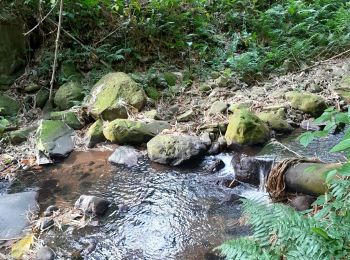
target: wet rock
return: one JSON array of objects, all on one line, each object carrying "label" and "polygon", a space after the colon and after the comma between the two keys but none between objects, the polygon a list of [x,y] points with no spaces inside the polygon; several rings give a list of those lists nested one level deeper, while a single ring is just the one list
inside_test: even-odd
[{"label": "wet rock", "polygon": [[55,259],[55,255],[54,251],[50,248],[46,246],[42,247],[37,251],[37,252],[35,260],[51,260]]},{"label": "wet rock", "polygon": [[233,162],[233,166],[235,171],[235,179],[241,182],[251,184],[255,186],[259,186],[260,185],[260,181],[261,175],[266,176],[267,176],[271,169],[274,162],[274,159],[270,158],[260,157],[242,157],[239,162]]},{"label": "wet rock", "polygon": [[56,92],[54,98],[54,102],[57,107],[61,110],[66,110],[76,105],[80,104],[84,97],[82,86],[78,82],[72,81],[66,83],[59,87],[59,88]]},{"label": "wet rock", "polygon": [[179,115],[176,119],[178,122],[186,122],[190,121],[193,117],[194,116],[194,112],[191,108],[191,110],[189,110]]},{"label": "wet rock", "polygon": [[225,167],[225,163],[220,159],[216,159],[216,160],[206,167],[206,170],[212,173],[216,172],[224,168]]},{"label": "wet rock", "polygon": [[84,126],[83,122],[81,122],[78,116],[75,112],[71,111],[60,111],[58,112],[51,112],[50,115],[50,119],[53,120],[59,120],[64,122],[70,127],[75,130],[78,130],[83,128]]},{"label": "wet rock", "polygon": [[89,241],[86,247],[81,251],[81,255],[86,256],[90,254],[95,250],[97,245],[97,241],[95,240],[91,240],[93,241]]},{"label": "wet rock", "polygon": [[92,148],[93,147],[97,144],[106,140],[106,139],[103,133],[103,121],[100,119],[99,118],[96,122],[91,125],[86,133],[86,138],[85,136],[86,142],[86,144],[88,148]]},{"label": "wet rock", "polygon": [[41,108],[43,108],[48,100],[49,98],[49,91],[47,89],[43,88],[42,88],[36,93],[35,98],[35,106]]},{"label": "wet rock", "polygon": [[224,136],[220,136],[218,139],[218,142],[221,150],[223,150],[227,148],[227,142]]},{"label": "wet rock", "polygon": [[240,199],[242,199],[242,197],[236,194],[232,193],[227,193],[222,200],[223,203],[232,202],[236,202],[241,203]]},{"label": "wet rock", "polygon": [[37,196],[37,192],[24,192],[20,193],[16,193],[12,194],[0,195],[0,239],[3,240],[11,239],[19,237],[24,234],[23,231],[29,226],[29,221],[26,215],[30,212],[34,214],[38,211],[38,206],[36,200]]},{"label": "wet rock", "polygon": [[315,197],[308,195],[299,195],[295,197],[289,202],[290,205],[298,211],[303,211],[311,208],[311,204],[317,199]]},{"label": "wet rock", "polygon": [[227,103],[226,103],[222,101],[215,101],[210,108],[209,113],[209,115],[214,115],[219,114],[225,112],[228,106]]},{"label": "wet rock", "polygon": [[108,121],[111,121],[118,118],[128,118],[127,107],[131,106],[132,107],[139,111],[142,109],[146,102],[146,96],[144,90],[133,80],[127,74],[120,72],[117,73],[110,73],[104,76],[96,83],[91,92],[91,98],[88,103],[89,109],[92,116],[96,118],[101,118]]},{"label": "wet rock", "polygon": [[103,129],[103,133],[107,140],[120,144],[140,144],[149,141],[153,137],[161,132],[165,129],[171,128],[169,123],[164,121],[159,121],[143,122],[126,119],[117,119],[108,123]]},{"label": "wet rock", "polygon": [[129,166],[133,166],[137,165],[138,161],[138,160],[141,156],[140,152],[138,151],[134,148],[130,146],[121,146],[117,148],[116,149],[113,153],[108,159],[109,162],[115,164],[121,164]]},{"label": "wet rock", "polygon": [[17,115],[17,114],[20,109],[20,105],[17,101],[6,95],[1,95],[0,93],[0,116],[13,116]]},{"label": "wet rock", "polygon": [[110,203],[106,199],[94,196],[88,195],[81,195],[77,201],[75,203],[74,207],[83,211],[83,212],[87,214],[102,215],[106,212]]},{"label": "wet rock", "polygon": [[287,159],[294,158],[298,156],[297,153],[285,146],[279,142],[275,141],[270,141],[272,142],[267,143],[262,149],[256,156],[258,157],[265,158],[269,158],[269,157],[273,159],[277,162],[279,162],[285,159]]},{"label": "wet rock", "polygon": [[235,110],[234,114],[230,117],[228,126],[227,130],[225,134],[225,138],[228,144],[229,145],[236,144],[245,145],[249,145],[260,144],[264,143],[268,140],[269,136],[269,129],[266,123],[261,120],[254,114],[248,110],[244,109],[238,109],[240,110]]},{"label": "wet rock", "polygon": [[200,139],[207,147],[210,147],[212,142],[211,137],[210,139],[210,134],[208,132],[204,132],[206,133],[201,134]]},{"label": "wet rock", "polygon": [[306,119],[308,120],[303,120],[300,124],[300,126],[301,128],[306,130],[309,131],[319,131],[320,129],[320,125],[315,123],[314,120],[315,119]]},{"label": "wet rock", "polygon": [[43,214],[45,217],[49,217],[49,216],[53,215],[54,212],[59,210],[59,209],[58,207],[54,205],[50,205],[44,212]]},{"label": "wet rock", "polygon": [[38,128],[36,136],[36,144],[38,151],[50,159],[61,159],[67,157],[69,153],[73,151],[74,147],[72,136],[73,131],[68,125],[61,121],[55,120],[42,120]]},{"label": "wet rock", "polygon": [[270,128],[278,132],[287,133],[293,131],[293,127],[286,121],[286,115],[284,109],[280,109],[276,111],[264,112],[259,113],[258,116],[261,120],[268,124]]},{"label": "wet rock", "polygon": [[187,162],[192,159],[197,158],[203,155],[207,149],[207,146],[197,137],[185,135],[180,136],[172,135],[159,135],[151,139],[147,144],[147,149],[149,157],[152,161],[162,164],[170,165],[175,166]]},{"label": "wet rock", "polygon": [[327,107],[325,100],[321,97],[315,94],[314,94],[307,92],[300,92],[293,91],[286,93],[285,98],[290,101],[293,108],[298,109],[306,113],[310,114],[314,116],[318,116],[322,114],[323,112]]}]

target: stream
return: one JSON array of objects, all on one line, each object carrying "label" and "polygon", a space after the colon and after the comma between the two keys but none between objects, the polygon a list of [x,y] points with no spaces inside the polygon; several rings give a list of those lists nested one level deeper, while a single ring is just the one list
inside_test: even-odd
[{"label": "stream", "polygon": [[[62,230],[52,229],[42,234],[41,239],[54,250],[59,259],[70,259],[71,253],[82,251],[89,244],[95,244],[96,248],[85,259],[219,259],[212,250],[226,240],[249,234],[249,227],[238,224],[242,211],[240,197],[269,201],[263,187],[266,172],[260,171],[261,184],[259,188],[244,183],[229,189],[226,184],[233,179],[234,173],[232,162],[234,152],[205,157],[203,161],[184,167],[168,167],[153,163],[145,156],[133,167],[111,165],[107,160],[112,151],[100,151],[92,150],[87,152],[74,152],[62,163],[43,168],[39,171],[28,171],[21,173],[11,187],[2,184],[2,192],[11,193],[27,191],[38,191],[38,201],[41,213],[50,205],[56,205],[60,208],[72,207],[81,194],[94,195],[108,199],[113,204],[106,214],[98,220],[98,224],[80,229],[66,228]],[[339,135],[325,140],[314,142],[306,149],[299,145],[293,136],[281,140],[284,144],[300,154],[310,156],[318,155],[324,161],[338,161],[341,155],[332,155],[326,152],[340,139]],[[226,164],[224,168],[214,173],[209,172],[205,168],[219,158]],[[239,156],[252,156],[261,150],[256,148],[241,152]]]}]

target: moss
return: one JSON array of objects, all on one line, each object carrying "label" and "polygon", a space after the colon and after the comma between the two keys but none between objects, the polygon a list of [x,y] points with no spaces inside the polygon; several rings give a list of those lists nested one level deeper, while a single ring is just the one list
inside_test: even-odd
[{"label": "moss", "polygon": [[91,94],[90,105],[90,110],[92,115],[96,118],[102,117],[105,120],[111,121],[117,118],[127,118],[127,113],[126,106],[131,106],[137,109],[137,110],[141,110],[145,104],[146,98],[145,94],[142,88],[140,88],[136,82],[131,79],[128,75],[124,73],[119,72],[117,73],[110,73],[101,78],[95,85],[93,89]]},{"label": "moss", "polygon": [[161,98],[161,94],[155,87],[151,87],[149,86],[145,88],[145,89],[147,96],[154,100],[159,100]]},{"label": "moss", "polygon": [[61,120],[67,124],[67,125],[76,130],[81,129],[85,126],[84,125],[79,119],[76,113],[71,111],[61,111],[57,112],[51,112],[50,117],[53,120]]},{"label": "moss", "polygon": [[294,129],[293,128],[285,119],[285,114],[283,109],[281,109],[277,111],[263,112],[258,114],[258,116],[261,120],[265,122],[274,130],[281,132],[290,132]]},{"label": "moss", "polygon": [[226,132],[225,137],[228,143],[235,143],[243,145],[246,144],[250,145],[257,144],[265,143],[269,136],[269,131],[268,126],[253,113],[246,109],[239,109],[241,110],[236,110],[234,114],[230,118],[228,127]]},{"label": "moss", "polygon": [[306,113],[308,113],[314,116],[318,116],[322,114],[323,112],[327,107],[327,106],[324,99],[318,95],[307,92],[302,92],[292,91],[287,93],[286,94],[286,98],[291,102],[291,106],[296,109],[298,109]]},{"label": "moss", "polygon": [[48,89],[42,88],[36,93],[35,99],[35,103],[36,107],[43,108],[45,105],[49,98],[49,91],[47,90]]},{"label": "moss", "polygon": [[17,114],[20,109],[20,104],[15,100],[6,95],[0,95],[0,116],[13,116]]},{"label": "moss", "polygon": [[83,100],[84,96],[83,90],[81,86],[78,82],[68,82],[64,84],[57,90],[57,91],[54,98],[54,102],[59,109],[62,110],[66,110],[78,104]]},{"label": "moss", "polygon": [[175,85],[177,81],[177,77],[174,73],[170,72],[165,72],[164,74],[163,72],[163,77],[166,82],[168,86],[173,86]]},{"label": "moss", "polygon": [[90,148],[96,145],[97,143],[105,141],[106,139],[103,133],[103,121],[99,119],[90,126],[86,134],[87,140],[87,146]]},{"label": "moss", "polygon": [[31,126],[33,127],[29,127],[14,131],[9,132],[7,135],[7,137],[10,143],[15,145],[18,144],[19,144],[27,140],[30,134],[35,131],[37,127],[35,126]]}]

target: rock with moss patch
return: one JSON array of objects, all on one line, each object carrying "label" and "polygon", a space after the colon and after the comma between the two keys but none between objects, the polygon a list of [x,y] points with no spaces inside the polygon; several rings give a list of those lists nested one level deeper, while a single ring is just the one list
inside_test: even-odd
[{"label": "rock with moss patch", "polygon": [[36,93],[35,98],[35,103],[36,107],[43,108],[45,105],[49,98],[49,91],[46,89],[44,88],[42,88]]},{"label": "rock with moss patch", "polygon": [[152,120],[156,120],[160,119],[158,113],[156,109],[155,109],[148,111],[144,112],[144,114],[145,118],[152,119]]},{"label": "rock with moss patch", "polygon": [[149,158],[153,161],[162,164],[170,165],[174,166],[182,164],[188,162],[201,156],[205,154],[207,148],[206,144],[201,141],[200,138],[192,136],[184,135],[180,136],[174,135],[158,135],[147,143],[147,149]]},{"label": "rock with moss patch", "polygon": [[28,127],[14,131],[9,132],[7,135],[8,140],[11,144],[16,145],[21,143],[27,140],[30,134],[34,132],[36,130],[37,126],[30,126],[32,127]]},{"label": "rock with moss patch", "polygon": [[350,104],[350,75],[345,75],[347,76],[344,76],[339,84],[339,88],[338,86],[335,90],[338,95],[348,104]]},{"label": "rock with moss patch", "polygon": [[1,95],[0,93],[0,116],[15,116],[18,112],[20,109],[20,104],[14,99],[6,95]]},{"label": "rock with moss patch", "polygon": [[245,145],[252,145],[265,143],[269,137],[269,129],[266,123],[261,120],[253,113],[247,109],[239,109],[234,112],[232,116],[230,116],[229,120],[229,124],[227,130],[225,134],[225,138],[229,146],[230,145],[234,144]]},{"label": "rock with moss patch", "polygon": [[215,101],[211,106],[209,112],[210,115],[214,115],[219,114],[225,112],[228,106],[226,105],[228,104],[222,101]]},{"label": "rock with moss patch", "polygon": [[157,89],[157,88],[150,86],[149,86],[145,88],[145,91],[148,97],[154,100],[158,100],[160,99],[162,95],[161,94]]},{"label": "rock with moss patch", "polygon": [[86,141],[87,147],[91,148],[95,146],[97,144],[106,140],[106,139],[103,133],[103,121],[100,119],[98,120],[90,126],[86,134]]},{"label": "rock with moss patch", "polygon": [[291,106],[296,109],[298,109],[306,113],[310,114],[314,116],[318,116],[322,114],[323,112],[327,107],[325,100],[321,97],[315,94],[314,94],[307,92],[302,92],[292,91],[285,94],[286,98],[291,102]]},{"label": "rock with moss patch", "polygon": [[177,80],[177,75],[171,72],[164,72],[163,75],[163,77],[166,82],[168,86],[174,86],[176,84]]},{"label": "rock with moss patch", "polygon": [[73,62],[66,62],[62,64],[59,72],[59,76],[62,80],[67,81],[79,81],[81,78],[81,73],[79,72]]},{"label": "rock with moss patch", "polygon": [[51,112],[50,115],[50,119],[55,120],[60,120],[64,122],[69,126],[75,130],[78,130],[83,128],[84,126],[84,124],[80,121],[78,116],[77,113],[76,113],[72,111],[61,111],[57,112]]},{"label": "rock with moss patch", "polygon": [[55,95],[54,98],[54,102],[57,107],[61,110],[66,110],[74,106],[75,105],[77,105],[83,100],[84,96],[83,89],[81,85],[77,82],[72,81],[64,84],[57,90]]},{"label": "rock with moss patch", "polygon": [[40,89],[41,88],[39,84],[35,83],[31,82],[33,83],[29,83],[24,89],[24,91],[29,93],[34,92]]},{"label": "rock with moss patch", "polygon": [[146,96],[144,90],[133,80],[127,74],[120,72],[116,73],[110,73],[104,76],[96,83],[91,92],[91,97],[89,101],[89,107],[91,115],[96,118],[101,118],[108,121],[111,121],[118,118],[128,118],[127,110],[130,106],[139,111],[142,109],[146,101]]},{"label": "rock with moss patch", "polygon": [[228,109],[228,112],[233,113],[237,110],[244,109],[248,109],[250,108],[252,104],[248,102],[242,102],[244,103],[231,104]]},{"label": "rock with moss patch", "polygon": [[267,123],[270,127],[272,129],[278,132],[287,133],[293,131],[293,127],[286,121],[286,117],[284,109],[280,109],[276,111],[263,112],[259,113],[258,116],[261,120]]},{"label": "rock with moss patch", "polygon": [[126,119],[117,119],[110,122],[103,128],[103,133],[107,140],[121,144],[140,144],[146,142],[159,133],[165,129],[169,129],[170,127],[169,123],[163,121],[159,121],[143,122]]},{"label": "rock with moss patch", "polygon": [[41,156],[44,155],[49,159],[62,159],[66,157],[73,151],[74,147],[73,138],[72,139],[73,129],[66,124],[62,121],[58,120],[42,120],[39,125],[36,135],[36,146],[39,152],[38,157],[38,161]]}]

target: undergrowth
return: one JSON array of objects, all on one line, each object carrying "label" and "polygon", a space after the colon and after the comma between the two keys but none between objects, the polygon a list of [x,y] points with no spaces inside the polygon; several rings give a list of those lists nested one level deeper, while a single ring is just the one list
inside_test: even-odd
[{"label": "undergrowth", "polygon": [[[72,60],[81,70],[89,70],[102,66],[92,53],[97,54],[98,58],[109,64],[111,69],[132,72],[136,70],[146,71],[156,62],[162,62],[167,65],[176,65],[181,68],[189,67],[198,74],[207,74],[208,70],[220,70],[230,68],[248,82],[257,80],[272,72],[280,73],[305,67],[312,61],[331,56],[349,47],[350,41],[350,3],[346,0],[317,0],[313,1],[299,0],[218,0],[214,1],[204,0],[150,0],[112,1],[84,0],[80,1],[64,0],[63,28],[67,31],[84,46],[65,34],[62,39],[60,53],[61,60]],[[1,3],[27,19],[31,18],[37,21],[57,3],[52,0],[43,1],[35,0],[12,0]],[[55,29],[55,25],[45,20],[35,33],[41,32],[44,41],[53,41],[52,33]],[[58,7],[48,18],[56,22]],[[43,61],[39,66],[47,66],[45,57],[42,57]]]},{"label": "undergrowth", "polygon": [[[332,148],[331,152],[346,152],[348,160],[340,166],[329,171],[325,180],[328,186],[328,190],[325,195],[320,196],[313,204],[313,210],[298,212],[288,206],[279,204],[265,205],[249,200],[244,200],[244,210],[248,217],[248,223],[252,225],[253,236],[228,241],[218,247],[222,254],[228,259],[346,259],[350,259],[350,235],[349,231],[350,217],[350,139],[350,128],[345,131],[343,139],[336,146]],[[328,123],[322,131],[304,133],[300,138],[301,143],[306,146],[315,138],[326,136],[337,126],[350,125],[350,112],[340,112],[330,107],[317,121]]]}]

